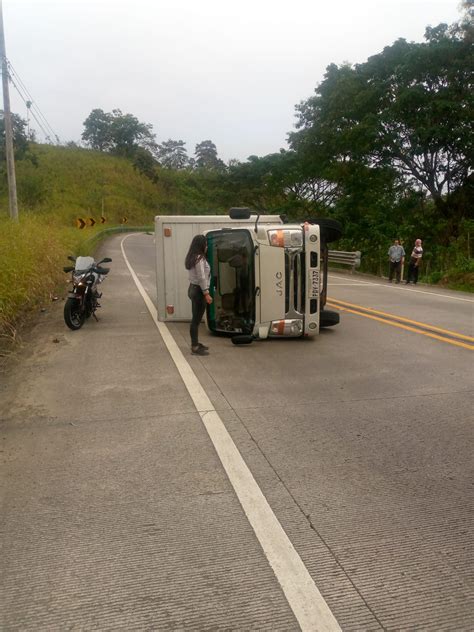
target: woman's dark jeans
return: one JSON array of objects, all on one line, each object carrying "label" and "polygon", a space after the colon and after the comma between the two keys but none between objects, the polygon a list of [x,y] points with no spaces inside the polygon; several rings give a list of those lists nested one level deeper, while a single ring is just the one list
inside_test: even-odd
[{"label": "woman's dark jeans", "polygon": [[407,282],[408,283],[412,282],[412,283],[416,284],[418,281],[419,268],[416,264],[416,262],[410,261],[408,269]]},{"label": "woman's dark jeans", "polygon": [[204,314],[206,307],[206,302],[202,291],[199,285],[190,284],[188,291],[188,296],[191,300],[192,304],[192,319],[190,327],[191,344],[194,347],[198,346],[198,328]]}]

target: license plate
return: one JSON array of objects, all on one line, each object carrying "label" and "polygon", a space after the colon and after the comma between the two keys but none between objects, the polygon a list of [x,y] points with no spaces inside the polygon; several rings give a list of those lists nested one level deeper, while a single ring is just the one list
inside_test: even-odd
[{"label": "license plate", "polygon": [[310,286],[311,298],[318,298],[319,296],[319,271],[317,270],[310,270]]}]

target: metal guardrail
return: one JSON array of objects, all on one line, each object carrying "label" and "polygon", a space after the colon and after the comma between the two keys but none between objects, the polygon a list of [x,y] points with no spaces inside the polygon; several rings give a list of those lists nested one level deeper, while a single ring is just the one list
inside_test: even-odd
[{"label": "metal guardrail", "polygon": [[351,273],[353,273],[355,268],[360,266],[361,260],[361,251],[349,252],[328,250],[328,259],[329,263],[335,263],[343,265],[347,265],[351,267]]}]

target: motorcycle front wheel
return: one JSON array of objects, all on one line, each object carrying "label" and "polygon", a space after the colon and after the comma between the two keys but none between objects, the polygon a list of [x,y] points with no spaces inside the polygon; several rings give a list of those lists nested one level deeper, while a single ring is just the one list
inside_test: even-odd
[{"label": "motorcycle front wheel", "polygon": [[85,312],[81,309],[79,300],[71,298],[67,298],[64,308],[64,319],[67,326],[72,330],[77,330],[81,328],[84,323],[85,319]]}]

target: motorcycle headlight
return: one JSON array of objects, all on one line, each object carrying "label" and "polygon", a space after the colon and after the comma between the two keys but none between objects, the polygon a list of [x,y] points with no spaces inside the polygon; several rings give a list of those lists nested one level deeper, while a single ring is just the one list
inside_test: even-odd
[{"label": "motorcycle headlight", "polygon": [[86,277],[87,273],[88,272],[74,272],[73,275],[74,280],[77,282],[81,281],[82,280]]}]

